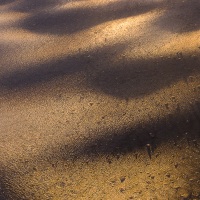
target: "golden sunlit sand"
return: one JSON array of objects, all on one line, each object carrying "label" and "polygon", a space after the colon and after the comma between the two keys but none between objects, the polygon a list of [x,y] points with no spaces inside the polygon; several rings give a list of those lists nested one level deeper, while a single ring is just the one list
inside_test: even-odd
[{"label": "golden sunlit sand", "polygon": [[130,199],[143,200],[196,200],[200,199],[200,101],[200,30],[199,15],[200,5],[199,0],[147,0],[143,1],[137,0],[70,0],[33,1],[29,0],[2,0],[0,4],[0,163],[0,200],[51,200],[89,200],[126,200]]}]

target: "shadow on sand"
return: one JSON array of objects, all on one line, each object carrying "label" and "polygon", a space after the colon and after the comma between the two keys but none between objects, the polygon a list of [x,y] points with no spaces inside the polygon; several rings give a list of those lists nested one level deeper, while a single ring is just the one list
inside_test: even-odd
[{"label": "shadow on sand", "polygon": [[[93,162],[93,160],[102,157],[106,158],[105,162],[111,164],[115,160],[128,153],[132,153],[135,157],[136,161],[140,157],[139,150],[146,148],[146,152],[148,159],[156,159],[156,156],[154,152],[158,146],[167,143],[173,144],[177,149],[181,149],[183,147],[179,144],[184,141],[188,145],[196,149],[200,149],[200,144],[196,142],[200,139],[199,131],[200,109],[200,103],[196,101],[191,107],[191,111],[186,113],[182,113],[178,111],[172,115],[171,114],[157,122],[152,122],[134,127],[125,127],[118,131],[114,132],[97,133],[97,136],[93,137],[89,137],[86,141],[78,141],[74,144],[65,144],[61,147],[57,148],[51,150],[51,155],[46,156],[46,152],[35,159],[36,164],[38,164],[39,160],[44,160],[54,167],[57,166],[53,163],[67,162],[76,164],[76,161],[81,161],[85,166],[89,160],[89,162]],[[13,176],[21,176],[34,173],[33,167],[27,167],[26,165],[25,169],[22,168],[21,175],[14,171],[10,171],[6,169],[0,171],[0,196],[2,200],[18,199],[22,199],[23,194],[14,192],[9,186]],[[200,170],[196,163],[194,166],[190,166],[196,170]],[[147,144],[151,145],[151,152],[148,151]],[[24,170],[29,169],[29,171]],[[23,163],[20,164],[23,166]]]},{"label": "shadow on sand", "polygon": [[65,4],[70,2],[57,1],[53,0],[49,1],[45,0],[46,1],[33,1],[29,0],[27,1],[23,1],[15,6],[13,10],[25,11],[29,12],[34,11],[31,15],[24,20],[20,24],[21,28],[40,33],[47,33],[59,35],[62,34],[72,34],[95,26],[103,23],[115,20],[139,15],[155,10],[162,10],[163,14],[157,19],[155,21],[153,25],[160,27],[169,31],[174,32],[182,33],[197,30],[199,30],[200,24],[199,20],[200,16],[199,11],[200,7],[200,3],[198,0],[172,1],[152,1],[150,2],[146,1],[142,2],[136,1],[117,1],[109,3],[105,5],[100,5],[92,7],[79,7],[62,9],[58,9],[59,6],[62,7],[63,3]]},{"label": "shadow on sand", "polygon": [[4,5],[14,2],[16,0],[1,0],[0,2],[0,6],[3,5]]},{"label": "shadow on sand", "polygon": [[64,77],[61,87],[63,90],[66,86],[65,80],[67,80],[68,75],[71,75],[79,73],[85,74],[87,81],[87,86],[99,92],[105,93],[109,95],[124,99],[141,97],[152,93],[161,89],[169,86],[181,80],[187,83],[188,77],[195,74],[199,74],[200,70],[200,61],[198,57],[179,55],[175,55],[172,57],[167,57],[151,59],[132,60],[132,61],[123,60],[113,63],[112,60],[116,55],[115,54],[116,49],[122,50],[126,48],[126,44],[118,45],[99,49],[91,52],[81,53],[62,59],[55,60],[50,62],[35,66],[29,66],[24,70],[20,70],[5,74],[0,77],[0,87],[9,90],[18,89],[22,90],[31,87],[37,87],[37,84],[44,83],[55,79]]},{"label": "shadow on sand", "polygon": [[148,12],[159,7],[160,3],[144,3],[140,5],[134,3],[130,1],[124,0],[126,1],[118,1],[106,4],[108,5],[83,8],[85,7],[72,8],[44,11],[37,13],[33,14],[22,22],[21,25],[22,28],[27,29],[34,32],[56,34],[66,34],[64,33],[70,34],[84,30],[103,23],[106,22],[129,17],[134,16]]}]

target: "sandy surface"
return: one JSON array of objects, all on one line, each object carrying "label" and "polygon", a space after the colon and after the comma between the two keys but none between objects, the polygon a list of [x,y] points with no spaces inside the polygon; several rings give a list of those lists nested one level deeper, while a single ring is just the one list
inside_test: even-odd
[{"label": "sandy surface", "polygon": [[143,200],[167,200],[200,199],[200,72],[200,0],[71,0],[17,0],[0,0],[0,7],[0,193],[0,199],[5,200],[89,200],[126,200],[130,199]]}]

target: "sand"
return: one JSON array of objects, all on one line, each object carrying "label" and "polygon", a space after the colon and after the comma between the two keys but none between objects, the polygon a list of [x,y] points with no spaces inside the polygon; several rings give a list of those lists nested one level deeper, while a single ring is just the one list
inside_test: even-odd
[{"label": "sand", "polygon": [[130,199],[145,200],[200,199],[200,100],[200,24],[199,20],[200,0],[150,0],[141,1],[137,0],[116,0],[60,1],[2,0],[0,4],[0,188],[0,199],[5,200],[80,200],[126,200]]}]

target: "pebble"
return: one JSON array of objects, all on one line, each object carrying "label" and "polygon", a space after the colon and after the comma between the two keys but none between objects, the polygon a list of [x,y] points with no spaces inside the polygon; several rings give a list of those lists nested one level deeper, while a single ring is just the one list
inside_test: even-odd
[{"label": "pebble", "polygon": [[175,96],[171,96],[172,99],[175,100]]},{"label": "pebble", "polygon": [[190,193],[186,191],[182,193],[181,194],[180,196],[184,198],[188,198],[190,195]]},{"label": "pebble", "polygon": [[112,180],[110,181],[112,184],[116,183],[116,180]]},{"label": "pebble", "polygon": [[168,110],[169,108],[169,104],[167,103],[166,102],[165,106]]},{"label": "pebble", "polygon": [[189,76],[188,79],[189,82],[194,82],[195,80],[196,79],[192,76]]},{"label": "pebble", "polygon": [[155,134],[153,133],[149,133],[149,135],[151,138],[155,138]]},{"label": "pebble", "polygon": [[192,194],[193,197],[199,197],[200,194],[197,192],[193,191]]},{"label": "pebble", "polygon": [[33,167],[33,170],[36,171],[37,171],[37,167]]},{"label": "pebble", "polygon": [[110,165],[112,163],[111,159],[107,159],[107,161]]},{"label": "pebble", "polygon": [[89,104],[91,107],[94,103],[93,102],[89,102]]},{"label": "pebble", "polygon": [[195,146],[197,146],[198,145],[197,140],[194,140],[192,141]]},{"label": "pebble", "polygon": [[58,186],[63,187],[65,187],[66,184],[64,182],[60,182],[58,185]]},{"label": "pebble", "polygon": [[150,158],[151,160],[152,149],[150,144],[146,144],[147,151]]},{"label": "pebble", "polygon": [[175,189],[179,189],[181,187],[177,185],[174,185],[173,188]]},{"label": "pebble", "polygon": [[120,188],[120,192],[124,193],[125,191],[125,189],[124,188]]},{"label": "pebble", "polygon": [[70,190],[71,193],[73,194],[77,194],[78,192],[74,190]]},{"label": "pebble", "polygon": [[121,183],[125,181],[127,179],[125,178],[127,177],[124,176],[120,177],[120,179]]},{"label": "pebble", "polygon": [[174,165],[176,169],[178,167],[178,163],[176,163]]},{"label": "pebble", "polygon": [[117,161],[120,157],[120,154],[118,154],[116,155]]},{"label": "pebble", "polygon": [[146,147],[150,149],[151,147],[151,145],[150,144],[146,144]]},{"label": "pebble", "polygon": [[151,182],[150,181],[146,181],[147,184],[151,184]]},{"label": "pebble", "polygon": [[155,157],[156,155],[156,158],[161,154],[157,153],[156,153]]}]

